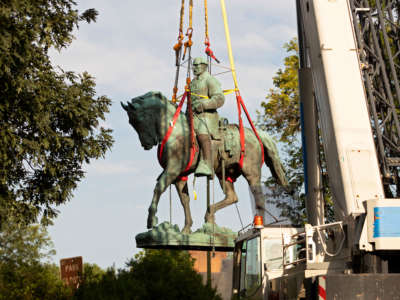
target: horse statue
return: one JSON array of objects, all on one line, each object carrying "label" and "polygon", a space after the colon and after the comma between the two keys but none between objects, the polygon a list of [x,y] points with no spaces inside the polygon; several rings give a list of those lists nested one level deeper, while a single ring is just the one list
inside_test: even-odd
[{"label": "horse statue", "polygon": [[[240,150],[239,126],[232,124],[220,126],[221,137],[213,143],[213,161],[214,173],[218,177],[221,187],[225,188],[225,198],[221,201],[211,205],[205,216],[205,222],[214,222],[214,216],[217,211],[238,201],[233,182],[241,175],[245,177],[249,185],[258,209],[264,209],[264,198],[261,188],[261,150],[259,141],[251,130],[245,128],[245,150],[243,166],[239,168]],[[150,229],[156,226],[158,221],[156,215],[159,200],[161,195],[170,184],[175,184],[185,215],[185,223],[182,233],[189,233],[192,225],[192,219],[190,211],[188,188],[185,177],[194,172],[199,159],[199,152],[195,153],[192,164],[188,167],[190,156],[191,141],[189,124],[186,115],[181,112],[178,117],[173,130],[162,151],[160,163],[164,170],[158,177],[148,215],[147,228]],[[159,92],[149,92],[141,96],[134,98],[126,104],[120,103],[129,116],[129,122],[137,132],[142,146],[146,151],[157,145],[160,151],[160,144],[171,125],[177,107]],[[288,188],[288,185],[275,143],[264,131],[257,131],[264,147],[264,160],[278,184]]]}]

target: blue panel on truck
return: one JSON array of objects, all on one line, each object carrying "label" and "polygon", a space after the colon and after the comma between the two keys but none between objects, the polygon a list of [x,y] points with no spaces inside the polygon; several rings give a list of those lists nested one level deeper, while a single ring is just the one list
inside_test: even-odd
[{"label": "blue panel on truck", "polygon": [[374,238],[387,237],[400,237],[400,207],[374,207],[374,227],[373,236]]}]

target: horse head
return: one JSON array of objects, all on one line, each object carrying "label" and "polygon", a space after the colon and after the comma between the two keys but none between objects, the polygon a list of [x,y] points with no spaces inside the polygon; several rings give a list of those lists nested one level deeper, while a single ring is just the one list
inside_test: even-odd
[{"label": "horse head", "polygon": [[127,113],[129,118],[129,122],[139,135],[139,139],[143,148],[148,150],[157,145],[160,139],[158,135],[158,125],[161,114],[160,107],[164,100],[166,103],[167,99],[159,92],[149,92],[141,96],[131,99],[131,101],[126,104],[121,102],[121,105]]}]

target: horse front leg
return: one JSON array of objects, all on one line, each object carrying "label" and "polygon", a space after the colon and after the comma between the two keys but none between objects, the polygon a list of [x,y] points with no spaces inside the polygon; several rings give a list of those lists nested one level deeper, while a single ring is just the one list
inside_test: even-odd
[{"label": "horse front leg", "polygon": [[[233,182],[226,181],[225,184],[225,197],[223,200],[211,205],[209,211],[206,212],[205,217],[205,222],[210,223],[215,223],[215,213],[219,210],[233,204],[238,202],[238,198],[235,191]],[[220,184],[222,189],[223,187],[223,183],[222,179],[219,179]]]},{"label": "horse front leg", "polygon": [[158,205],[161,194],[165,191],[167,187],[175,181],[178,175],[174,172],[170,172],[169,173],[167,169],[165,169],[158,179],[156,185],[154,189],[152,201],[148,211],[149,212],[148,217],[147,224],[147,228],[150,229],[156,226],[158,222],[156,215]]},{"label": "horse front leg", "polygon": [[175,184],[181,203],[184,209],[185,219],[185,224],[183,230],[182,228],[182,233],[189,234],[191,231],[191,227],[193,223],[190,210],[190,203],[189,205],[190,199],[188,189],[187,181],[178,180]]}]

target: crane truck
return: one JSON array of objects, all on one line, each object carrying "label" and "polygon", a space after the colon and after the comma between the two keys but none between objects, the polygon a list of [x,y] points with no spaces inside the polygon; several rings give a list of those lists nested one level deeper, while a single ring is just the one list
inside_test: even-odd
[{"label": "crane truck", "polygon": [[[260,216],[256,216],[253,228],[239,232],[235,245],[233,261],[233,299],[400,299],[400,131],[399,113],[400,89],[398,77],[400,73],[400,5],[398,0],[296,0],[299,50],[299,81],[307,221],[306,225],[296,226],[275,224],[265,225]],[[329,187],[333,201],[334,221],[327,221],[322,185],[326,183]],[[326,164],[326,175],[321,172],[321,151]]]}]

